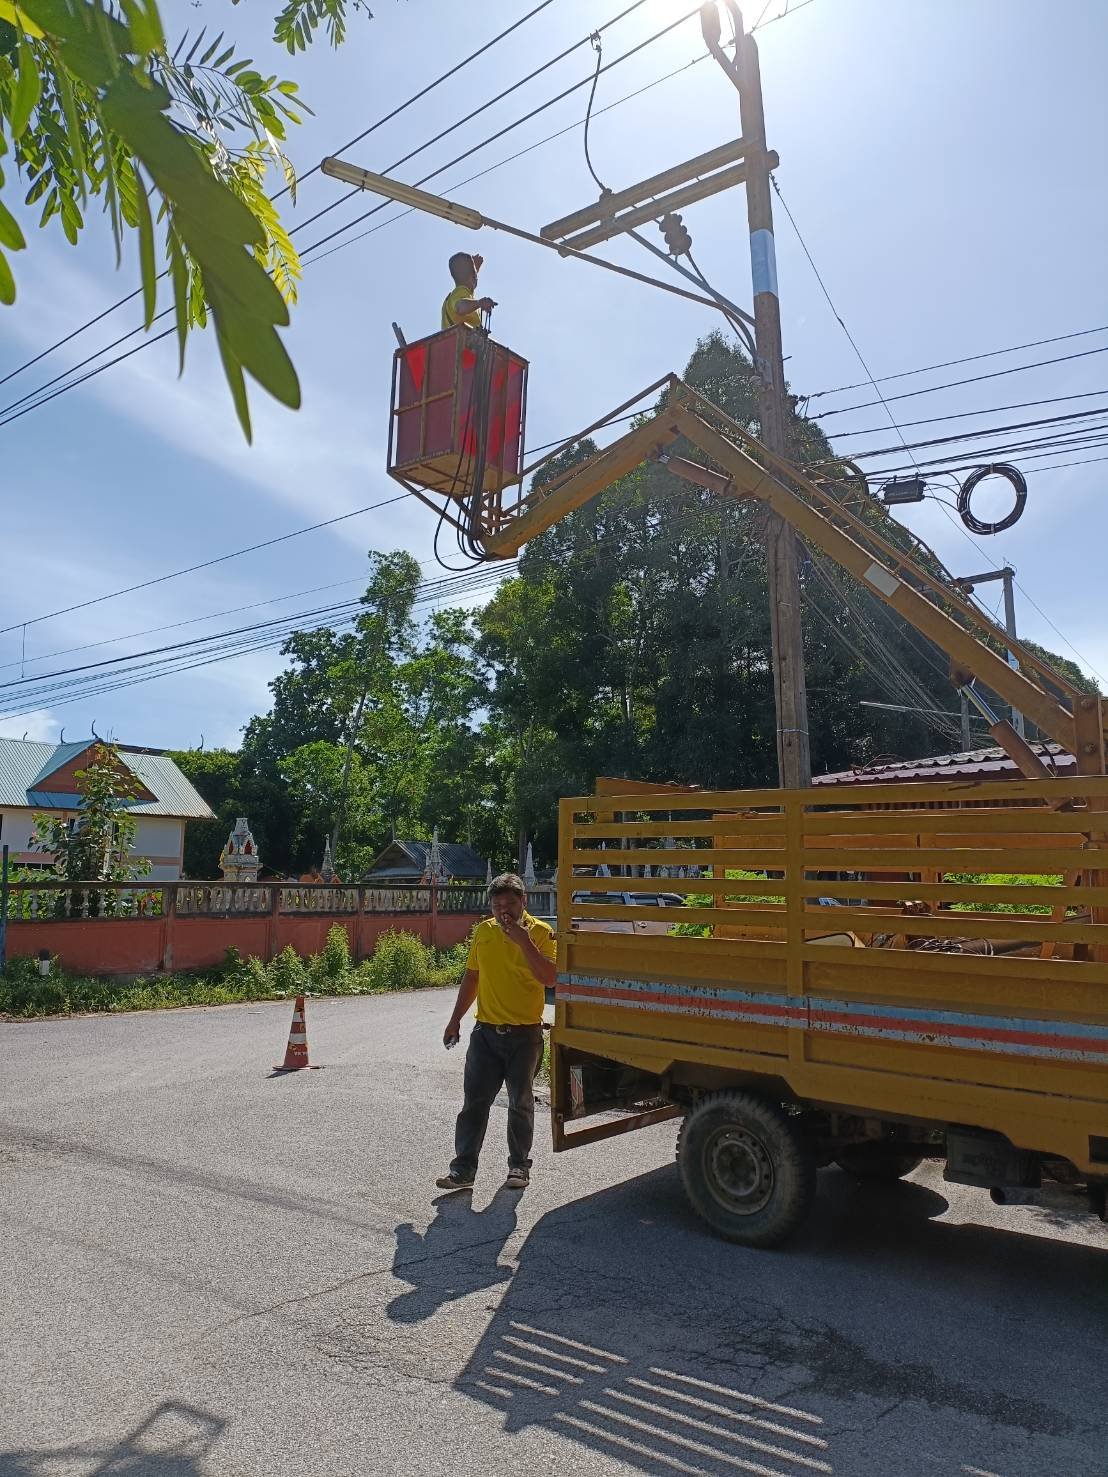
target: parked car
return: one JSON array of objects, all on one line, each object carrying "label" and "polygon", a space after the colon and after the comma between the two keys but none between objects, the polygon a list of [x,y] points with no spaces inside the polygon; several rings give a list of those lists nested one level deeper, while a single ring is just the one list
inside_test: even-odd
[{"label": "parked car", "polygon": [[[679,894],[666,892],[588,891],[581,890],[573,893],[572,900],[574,904],[629,907],[646,907],[683,908],[687,900]],[[620,917],[610,919],[574,918],[571,925],[575,930],[632,933],[646,935],[665,935],[673,925],[666,921],[651,919],[634,920]],[[536,915],[556,930],[557,920],[556,915]]]}]

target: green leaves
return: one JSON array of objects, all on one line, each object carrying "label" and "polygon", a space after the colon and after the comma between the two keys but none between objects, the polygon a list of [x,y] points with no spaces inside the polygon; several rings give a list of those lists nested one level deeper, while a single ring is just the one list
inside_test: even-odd
[{"label": "green leaves", "polygon": [[19,38],[17,53],[18,67],[15,85],[12,93],[8,123],[13,139],[21,139],[41,95],[41,82],[31,42],[22,34]]},{"label": "green leaves", "polygon": [[10,266],[4,253],[0,250],[0,303],[6,306],[14,303],[16,294],[14,278]]},{"label": "green leaves", "polygon": [[[265,244],[265,229],[246,205],[205,167],[203,156],[168,120],[169,93],[164,87],[143,85],[133,73],[122,73],[106,91],[101,105],[104,119],[143,163],[163,197],[170,203],[172,229],[197,265],[215,321],[221,358],[240,423],[248,440],[252,435],[243,371],[247,371],[280,402],[296,409],[301,402],[297,375],[275,330],[289,321],[284,299],[257,260],[246,249]],[[149,318],[153,318],[152,279],[147,277],[149,256],[142,267]],[[174,281],[179,323],[183,290],[179,271]]]},{"label": "green leaves", "polygon": [[[23,249],[26,243],[21,227],[2,202],[0,200],[0,246],[15,250]],[[0,174],[0,184],[4,176]]]},{"label": "green leaves", "polygon": [[[277,330],[288,324],[288,304],[296,300],[300,271],[299,257],[265,188],[271,162],[292,192],[296,177],[281,148],[287,129],[307,112],[293,83],[262,74],[222,36],[186,38],[171,57],[155,0],[0,0],[0,155],[12,144],[17,167],[26,180],[26,203],[41,206],[40,226],[56,218],[68,241],[76,245],[84,228],[88,198],[99,196],[111,223],[119,261],[126,231],[135,230],[146,327],[157,314],[157,281],[166,274],[171,280],[181,367],[189,329],[213,320],[237,415],[248,439],[251,431],[245,379],[248,374],[287,407],[300,405],[300,384]],[[0,252],[24,249],[24,237],[9,208],[0,202]],[[6,257],[0,254],[0,303],[14,302],[15,282]],[[341,24],[343,5],[328,2],[310,22]],[[154,222],[165,223],[164,265],[160,260]]]},{"label": "green leaves", "polygon": [[148,330],[155,316],[157,289],[157,270],[155,260],[153,225],[147,194],[140,175],[136,172],[136,202],[138,209],[138,222],[140,245],[140,258],[144,305],[144,325]]},{"label": "green leaves", "polygon": [[[319,26],[325,25],[332,46],[337,47],[343,43],[346,33],[346,0],[289,0],[275,19],[274,40],[286,47],[290,54],[306,49],[311,43]],[[351,0],[351,9],[363,11],[370,20],[373,14],[366,0]]]}]

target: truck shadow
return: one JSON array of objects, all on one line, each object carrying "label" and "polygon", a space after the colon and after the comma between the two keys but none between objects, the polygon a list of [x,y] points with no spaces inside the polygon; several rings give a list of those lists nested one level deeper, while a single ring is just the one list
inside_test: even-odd
[{"label": "truck shadow", "polygon": [[[539,1221],[520,1250],[518,1273],[456,1387],[500,1412],[508,1433],[540,1425],[644,1474],[755,1472],[771,1477],[874,1471],[842,1446],[843,1421],[858,1428],[908,1400],[948,1413],[927,1439],[943,1443],[946,1426],[980,1428],[982,1457],[998,1429],[1043,1442],[1048,1469],[1093,1477],[1093,1453],[1108,1434],[1095,1359],[1108,1309],[1108,1258],[1098,1248],[1020,1232],[940,1221],[948,1202],[925,1185],[857,1186],[836,1169],[822,1173],[819,1203],[807,1228],[786,1251],[754,1253],[713,1239],[687,1207],[674,1168],[666,1168],[552,1212]],[[963,1471],[974,1453],[952,1448],[945,1466],[931,1446],[918,1469],[907,1452],[899,1472]],[[1089,1442],[1090,1466],[1083,1470],[1071,1457]]]},{"label": "truck shadow", "polygon": [[63,1473],[81,1473],[83,1477],[203,1477],[203,1462],[226,1427],[225,1421],[196,1407],[174,1401],[165,1401],[120,1441],[106,1447],[93,1442],[79,1442],[56,1449],[0,1451],[0,1477],[51,1477]]}]

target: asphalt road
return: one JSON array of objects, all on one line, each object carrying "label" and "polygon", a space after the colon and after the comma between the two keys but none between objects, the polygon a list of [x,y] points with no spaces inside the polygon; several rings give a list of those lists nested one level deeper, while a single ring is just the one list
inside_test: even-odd
[{"label": "asphalt road", "polygon": [[541,1121],[533,1185],[521,1198],[502,1191],[504,1111],[496,1111],[476,1194],[436,1200],[433,1180],[447,1162],[463,1061],[438,1043],[449,997],[440,993],[309,1004],[311,1055],[325,1070],[271,1078],[288,1030],[287,1004],[0,1025],[0,1477],[226,1477],[476,1474],[752,1473],[778,1477],[1104,1477],[1108,1472],[1108,1234],[1064,1209],[997,1210],[984,1193],[947,1187],[929,1167],[893,1190],[858,1187],[836,1170],[822,1172],[816,1215],[789,1251],[752,1253],[715,1241],[687,1209],[673,1163],[673,1124],[553,1158]]}]

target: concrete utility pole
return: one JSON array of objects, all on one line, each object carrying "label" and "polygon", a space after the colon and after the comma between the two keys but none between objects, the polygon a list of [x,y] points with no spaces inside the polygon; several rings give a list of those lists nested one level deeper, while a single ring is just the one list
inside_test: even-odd
[{"label": "concrete utility pole", "polygon": [[[739,8],[727,0],[739,40],[737,60],[733,64],[720,45],[720,21],[717,5],[711,0],[701,8],[702,30],[706,44],[739,93],[741,126],[747,167],[746,190],[753,290],[761,438],[771,452],[787,456],[786,419],[787,413],[770,184],[758,50],[752,35],[744,34]],[[785,788],[804,788],[812,782],[796,538],[792,529],[776,515],[766,511],[765,529],[771,624],[771,657],[774,684],[780,783]]]},{"label": "concrete utility pole", "polygon": [[[1014,642],[1017,638],[1014,598],[1014,570],[1009,566],[956,580],[956,586],[969,594],[977,584],[999,580],[1003,581],[1003,594],[1006,632]],[[1011,715],[1012,726],[1021,738],[1026,738],[1024,715],[1013,707]],[[1019,671],[1019,663],[1010,649],[1007,653],[1008,664],[1015,670]],[[963,711],[968,714],[967,700],[963,697]]]}]

